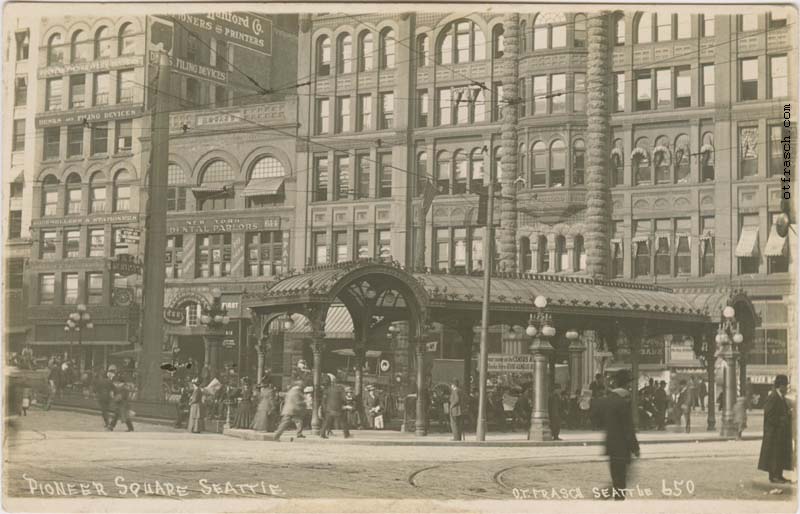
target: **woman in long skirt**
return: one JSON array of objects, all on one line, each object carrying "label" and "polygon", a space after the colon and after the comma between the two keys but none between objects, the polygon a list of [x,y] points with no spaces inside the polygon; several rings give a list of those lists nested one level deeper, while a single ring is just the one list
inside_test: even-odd
[{"label": "woman in long skirt", "polygon": [[193,433],[201,433],[204,429],[204,422],[202,408],[203,396],[203,392],[199,385],[199,379],[195,378],[192,382],[192,391],[190,399],[189,419],[187,425],[187,430]]},{"label": "woman in long skirt", "polygon": [[251,428],[253,418],[252,401],[253,394],[249,383],[244,379],[241,389],[241,395],[235,417],[233,424],[234,428],[245,429]]},{"label": "woman in long skirt", "polygon": [[252,424],[251,428],[257,431],[268,432],[274,427],[272,422],[276,406],[274,389],[268,384],[261,384],[258,396],[258,402],[255,415]]}]

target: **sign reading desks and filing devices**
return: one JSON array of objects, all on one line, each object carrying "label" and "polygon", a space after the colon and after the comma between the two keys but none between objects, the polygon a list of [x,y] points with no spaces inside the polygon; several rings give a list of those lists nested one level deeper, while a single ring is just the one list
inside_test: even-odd
[{"label": "sign reading desks and filing devices", "polygon": [[526,354],[512,354],[490,353],[488,356],[488,372],[501,373],[525,373],[532,372],[534,368],[533,356]]},{"label": "sign reading desks and filing devices", "polygon": [[123,276],[128,276],[141,273],[143,265],[140,259],[133,255],[127,254],[121,254],[111,261],[111,273],[117,273]]}]

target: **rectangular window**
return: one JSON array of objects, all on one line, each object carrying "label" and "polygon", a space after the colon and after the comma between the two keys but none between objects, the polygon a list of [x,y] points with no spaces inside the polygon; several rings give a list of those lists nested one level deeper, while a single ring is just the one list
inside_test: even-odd
[{"label": "rectangular window", "polygon": [[87,303],[92,305],[103,304],[103,273],[87,273]]},{"label": "rectangular window", "polygon": [[453,228],[453,270],[462,273],[466,271],[467,263],[467,232],[466,228]]},{"label": "rectangular window", "polygon": [[247,234],[247,260],[246,271],[249,276],[273,276],[283,273],[285,267],[283,260],[283,233],[279,231],[252,232]]},{"label": "rectangular window", "polygon": [[41,274],[39,277],[39,305],[50,305],[54,304],[55,294],[55,274]]},{"label": "rectangular window", "polygon": [[94,75],[93,104],[96,106],[106,105],[109,103],[110,83],[110,74],[106,72],[104,73],[97,73]]},{"label": "rectangular window", "polygon": [[199,59],[200,47],[200,40],[195,34],[189,33],[187,38],[186,57],[189,62],[194,63],[198,63]]},{"label": "rectangular window", "polygon": [[116,122],[116,136],[117,140],[115,149],[116,153],[129,152],[132,150],[132,120],[122,120]]},{"label": "rectangular window", "polygon": [[350,132],[350,121],[351,113],[350,109],[351,99],[348,95],[341,97],[337,97],[337,107],[336,130],[337,133],[346,132]]},{"label": "rectangular window", "polygon": [[347,241],[347,232],[342,231],[340,232],[334,232],[333,235],[335,250],[336,263],[346,262],[350,260],[349,249]]},{"label": "rectangular window", "polygon": [[634,277],[645,276],[649,276],[651,264],[650,255],[650,249],[652,233],[652,222],[649,220],[638,220],[634,222],[634,237],[633,241],[634,253]]},{"label": "rectangular window", "polygon": [[636,72],[636,111],[644,111],[652,109],[652,86],[651,71]]},{"label": "rectangular window", "polygon": [[350,167],[349,155],[337,155],[335,159],[334,192],[334,200],[344,200],[350,198],[351,194]]},{"label": "rectangular window", "polygon": [[519,112],[519,116],[522,117],[526,116],[527,110],[526,87],[526,82],[525,78],[520,78],[518,81]]},{"label": "rectangular window", "polygon": [[230,233],[218,234],[203,234],[197,236],[197,276],[205,278],[208,277],[225,277],[231,274],[232,237]]},{"label": "rectangular window", "polygon": [[357,175],[356,182],[357,186],[356,195],[357,200],[358,199],[370,198],[370,176],[371,172],[370,167],[370,160],[368,155],[356,155],[356,171]]},{"label": "rectangular window", "polygon": [[739,238],[735,250],[735,254],[739,262],[739,274],[757,274],[759,271],[759,250],[758,237],[759,219],[758,214],[746,214],[740,216],[740,225]]},{"label": "rectangular window", "polygon": [[40,259],[57,259],[56,251],[57,233],[54,231],[41,231],[41,240]]},{"label": "rectangular window", "polygon": [[66,192],[67,200],[67,214],[80,214],[82,206],[82,189],[79,183],[77,187],[72,186],[67,188]]},{"label": "rectangular window", "polygon": [[89,250],[88,257],[103,257],[105,254],[105,229],[101,228],[94,228],[89,230],[88,234],[89,238]]},{"label": "rectangular window", "polygon": [[435,234],[436,238],[436,250],[435,271],[448,272],[450,265],[450,230],[446,228],[444,229],[437,229]]},{"label": "rectangular window", "polygon": [[574,112],[585,112],[586,108],[587,93],[586,92],[586,75],[583,73],[574,73],[574,79],[573,108]]},{"label": "rectangular window", "polygon": [[779,98],[788,96],[788,63],[786,55],[782,56],[770,56],[770,98]]},{"label": "rectangular window", "polygon": [[691,220],[688,218],[675,219],[675,260],[674,267],[676,275],[689,275],[691,272],[691,257],[690,242]]},{"label": "rectangular window", "polygon": [[15,84],[14,105],[18,107],[26,105],[27,101],[28,80],[27,76],[20,76],[15,78]]},{"label": "rectangular window", "polygon": [[656,70],[657,96],[657,108],[667,108],[671,106],[672,100],[672,75],[671,70],[667,69]]},{"label": "rectangular window", "polygon": [[328,256],[327,237],[325,232],[319,232],[312,235],[314,252],[314,264],[317,265],[328,264]]},{"label": "rectangular window", "polygon": [[24,151],[25,146],[26,119],[18,119],[13,121],[13,136],[12,151]]},{"label": "rectangular window", "polygon": [[748,59],[741,59],[739,68],[740,74],[740,100],[756,100],[758,97],[758,58],[750,58]]},{"label": "rectangular window", "polygon": [[15,32],[16,46],[16,61],[22,61],[27,60],[29,55],[30,35],[28,30],[23,30],[25,31]]},{"label": "rectangular window", "polygon": [[60,127],[48,127],[44,129],[44,135],[43,158],[44,160],[53,159],[58,159],[60,156]]},{"label": "rectangular window", "polygon": [[392,159],[392,153],[383,153],[378,155],[378,166],[380,173],[378,196],[380,198],[391,198],[392,194],[392,176],[393,172]]},{"label": "rectangular window", "polygon": [[69,104],[70,108],[81,108],[85,106],[85,75],[73,75],[69,77]]},{"label": "rectangular window", "polygon": [[672,39],[672,32],[673,28],[672,19],[672,13],[657,12],[655,17],[656,25],[657,41],[668,41]]},{"label": "rectangular window", "polygon": [[393,93],[380,93],[379,97],[380,101],[379,107],[380,109],[379,116],[380,124],[379,129],[388,129],[393,128],[394,108],[394,97]]},{"label": "rectangular window", "polygon": [[689,107],[691,106],[691,68],[687,66],[685,67],[680,67],[676,68],[676,85],[675,106],[676,108]]},{"label": "rectangular window", "polygon": [[21,238],[22,228],[22,210],[10,210],[9,212],[8,239],[17,239]]},{"label": "rectangular window", "polygon": [[378,258],[385,262],[391,262],[393,259],[391,245],[391,232],[388,230],[377,230],[377,240]]},{"label": "rectangular window", "polygon": [[672,238],[672,224],[671,220],[665,219],[660,220],[656,220],[655,249],[655,273],[659,276],[669,276],[671,272]]},{"label": "rectangular window", "polygon": [[372,103],[371,94],[362,94],[358,96],[359,100],[359,106],[358,125],[357,130],[362,131],[372,129],[372,122],[371,124],[372,115],[371,111]]},{"label": "rectangular window", "polygon": [[496,82],[493,84],[492,105],[492,121],[499,121],[502,116],[502,108],[504,103],[504,99],[503,84],[500,82]]},{"label": "rectangular window", "polygon": [[543,75],[533,77],[533,113],[542,115],[547,114],[547,104],[548,100],[547,87],[547,76]]},{"label": "rectangular window", "polygon": [[198,107],[201,101],[201,86],[199,80],[192,78],[185,78],[185,86],[186,92],[183,104],[189,108],[194,108]]},{"label": "rectangular window", "polygon": [[470,103],[470,92],[468,87],[456,87],[453,91],[453,101],[455,117],[455,124],[464,124],[469,123]]},{"label": "rectangular window", "polygon": [[784,171],[783,148],[783,144],[781,141],[783,133],[783,128],[779,125],[770,126],[770,141],[769,176],[782,175]]},{"label": "rectangular window", "polygon": [[758,14],[746,14],[744,15],[740,15],[739,22],[739,27],[740,31],[745,32],[750,31],[754,31],[758,29]]},{"label": "rectangular window", "polygon": [[328,157],[320,156],[314,158],[314,168],[313,201],[327,201],[328,185]]},{"label": "rectangular window", "polygon": [[67,127],[67,157],[79,156],[83,154],[83,145],[84,127],[81,123],[77,125],[71,125]]},{"label": "rectangular window", "polygon": [[740,128],[739,137],[739,174],[740,178],[756,176],[758,172],[758,147],[759,135],[757,127]]},{"label": "rectangular window", "polygon": [[424,127],[428,125],[429,102],[429,98],[427,90],[417,90],[417,127]]},{"label": "rectangular window", "polygon": [[129,254],[129,246],[128,241],[123,235],[123,230],[127,230],[121,227],[119,228],[114,227],[112,230],[112,256],[116,256],[124,254]]},{"label": "rectangular window", "polygon": [[60,110],[62,102],[62,89],[63,85],[62,78],[52,78],[47,80],[46,85],[46,91],[45,110],[47,111]]},{"label": "rectangular window", "polygon": [[320,99],[317,99],[316,106],[316,121],[315,134],[327,134],[329,130],[329,121],[330,111],[329,113],[330,103],[328,98],[324,98]]},{"label": "rectangular window", "polygon": [[451,88],[443,88],[438,90],[437,94],[438,106],[438,125],[448,125],[452,124],[452,92]]},{"label": "rectangular window", "polygon": [[44,203],[42,211],[43,211],[43,216],[55,216],[59,213],[57,212],[58,200],[58,190],[49,190],[44,193]]},{"label": "rectangular window", "polygon": [[227,106],[228,102],[228,92],[224,86],[215,85],[214,88],[214,105],[217,107],[223,107]]},{"label": "rectangular window", "polygon": [[714,274],[715,264],[715,238],[714,234],[715,220],[714,216],[701,217],[700,246],[700,272],[701,276]]},{"label": "rectangular window", "polygon": [[702,83],[702,100],[701,98],[702,105],[713,105],[715,101],[715,73],[714,64],[704,64],[702,67],[701,75]]},{"label": "rectangular window", "polygon": [[356,251],[355,259],[368,259],[370,255],[369,250],[369,232],[365,230],[355,231]]},{"label": "rectangular window", "polygon": [[780,213],[769,213],[770,227],[769,234],[765,249],[765,254],[767,257],[767,274],[780,273],[787,273],[789,270],[789,258],[787,237],[781,238],[778,234],[774,225]]},{"label": "rectangular window", "polygon": [[[135,84],[133,80],[134,74],[134,70],[120,70],[118,73],[117,88],[117,103],[130,103],[134,101],[134,90]],[[187,86],[187,96],[189,93]],[[188,80],[186,85],[188,86]]]},{"label": "rectangular window", "polygon": [[624,254],[623,243],[621,239],[616,239],[611,242],[612,271],[611,269],[612,277],[622,277],[624,272]]},{"label": "rectangular window", "polygon": [[168,236],[166,244],[165,261],[165,278],[182,278],[183,249],[183,236]]},{"label": "rectangular window", "polygon": [[[483,237],[484,229],[481,227],[471,229],[470,261],[470,268],[472,272],[483,271]],[[526,269],[526,270],[530,270],[530,263]]]},{"label": "rectangular window", "polygon": [[551,106],[550,113],[560,113],[565,112],[566,100],[566,74],[555,74],[551,76],[551,93],[550,98]]},{"label": "rectangular window", "polygon": [[703,37],[711,37],[715,35],[715,19],[714,15],[702,15],[702,33]]},{"label": "rectangular window", "polygon": [[64,240],[65,242],[65,251],[64,253],[66,258],[76,258],[80,257],[80,230],[69,230],[65,232]]},{"label": "rectangular window", "polygon": [[108,153],[108,122],[94,123],[91,129],[91,154],[94,155]]},{"label": "rectangular window", "polygon": [[103,186],[92,186],[90,189],[90,213],[98,213],[106,211],[106,188],[103,184]]},{"label": "rectangular window", "polygon": [[72,305],[78,303],[78,273],[68,273],[63,275],[63,305]]},{"label": "rectangular window", "polygon": [[24,286],[24,276],[25,258],[9,258],[6,262],[6,285],[8,289],[22,289]]}]

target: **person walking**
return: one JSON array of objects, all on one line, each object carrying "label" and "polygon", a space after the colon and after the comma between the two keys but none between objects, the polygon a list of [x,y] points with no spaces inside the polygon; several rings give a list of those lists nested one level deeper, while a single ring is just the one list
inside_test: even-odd
[{"label": "person walking", "polygon": [[303,422],[306,411],[306,402],[302,387],[302,381],[299,380],[294,382],[285,396],[283,407],[281,411],[282,419],[274,435],[274,440],[279,441],[281,436],[288,427],[294,424],[296,428],[296,438],[306,438],[302,433],[303,429]]},{"label": "person walking", "polygon": [[561,441],[559,437],[561,426],[561,414],[562,402],[560,389],[560,385],[556,383],[554,386],[549,398],[548,407],[551,433],[554,441]]},{"label": "person walking", "polygon": [[264,432],[269,432],[272,427],[271,419],[275,409],[274,392],[270,384],[260,383],[256,385],[258,390],[256,411],[250,427],[254,430]]},{"label": "person walking", "polygon": [[788,376],[780,374],[775,377],[774,388],[769,394],[764,407],[764,425],[762,442],[758,464],[759,470],[768,472],[770,483],[785,483],[789,481],[783,477],[783,471],[793,469],[792,413],[786,397],[788,382]]},{"label": "person walking", "polygon": [[343,387],[335,382],[334,378],[331,378],[325,402],[325,417],[320,432],[320,437],[324,439],[328,437],[328,431],[338,424],[342,430],[345,438],[351,437],[346,417],[344,413],[345,396]]},{"label": "person walking", "polygon": [[612,492],[609,496],[616,500],[624,500],[624,490],[626,486],[628,468],[631,462],[631,454],[638,458],[640,454],[639,444],[634,429],[630,393],[628,389],[632,380],[630,372],[625,369],[621,369],[616,374],[613,381],[614,388],[609,391],[605,398],[598,400],[598,407],[594,412],[598,419],[597,423],[606,429],[605,447],[609,460],[612,483]]},{"label": "person walking", "polygon": [[452,441],[460,441],[462,437],[461,417],[462,415],[461,392],[458,381],[454,381],[451,385],[451,391],[449,399],[449,411],[451,428],[453,437]]},{"label": "person walking", "polygon": [[192,381],[192,390],[189,402],[190,407],[189,412],[189,417],[187,425],[187,430],[193,433],[201,433],[204,429],[203,404],[204,393],[199,384],[199,378],[194,378]]},{"label": "person walking", "polygon": [[[690,434],[691,428],[692,395],[691,390],[688,386],[686,380],[682,379],[680,382],[680,391],[678,395],[679,414],[685,416],[685,432]],[[680,427],[680,423],[678,423],[678,427]]]},{"label": "person walking", "polygon": [[705,401],[708,394],[708,388],[705,379],[701,379],[698,388],[698,395],[701,411],[705,411]]},{"label": "person walking", "polygon": [[656,411],[656,422],[657,430],[662,431],[666,430],[665,425],[665,418],[668,405],[668,400],[666,390],[666,381],[661,380],[658,386],[654,393],[654,404]]},{"label": "person walking", "polygon": [[130,391],[127,386],[117,374],[112,382],[113,386],[113,414],[106,430],[113,431],[118,420],[124,422],[127,427],[127,432],[134,432],[134,427],[131,418],[131,414],[129,405]]},{"label": "person walking", "polygon": [[377,429],[375,422],[376,417],[382,413],[382,407],[380,399],[377,395],[374,386],[371,384],[366,386],[367,391],[366,404],[366,409],[369,428]]},{"label": "person walking", "polygon": [[61,380],[61,366],[57,359],[53,364],[51,364],[47,379],[48,383],[48,395],[44,410],[50,410],[52,403],[59,391]]},{"label": "person walking", "polygon": [[95,382],[94,386],[94,390],[97,401],[101,411],[101,415],[104,423],[104,429],[108,427],[110,423],[110,412],[112,399],[115,393],[114,388],[113,381],[115,377],[115,372],[111,369],[108,370],[104,376],[100,376]]}]

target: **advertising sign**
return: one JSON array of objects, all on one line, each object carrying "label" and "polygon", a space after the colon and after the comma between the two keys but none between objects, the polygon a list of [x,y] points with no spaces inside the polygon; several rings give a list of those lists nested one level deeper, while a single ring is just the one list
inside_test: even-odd
[{"label": "advertising sign", "polygon": [[229,42],[266,55],[272,55],[272,20],[250,12],[212,12],[197,14],[180,14],[172,17],[176,27],[189,31],[209,34],[217,38],[221,38]]},{"label": "advertising sign", "polygon": [[141,273],[142,269],[142,263],[136,256],[127,254],[121,254],[116,257],[116,259],[111,261],[111,273],[117,273],[123,276],[128,276]]},{"label": "advertising sign", "polygon": [[488,371],[498,373],[525,373],[532,372],[534,368],[533,356],[528,354],[508,354],[490,353],[488,356]]},{"label": "advertising sign", "polygon": [[36,128],[40,128],[83,123],[91,123],[121,119],[129,119],[138,117],[142,115],[143,109],[142,105],[132,104],[123,107],[116,105],[110,106],[103,108],[95,108],[65,111],[45,114],[37,116],[35,120]]}]

